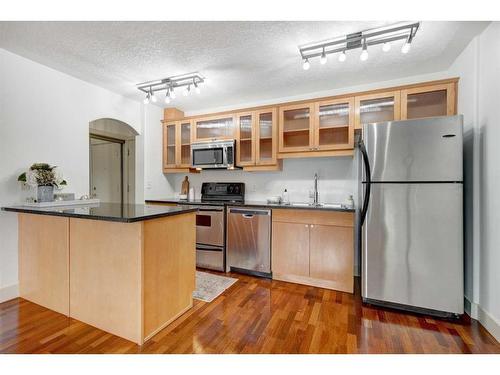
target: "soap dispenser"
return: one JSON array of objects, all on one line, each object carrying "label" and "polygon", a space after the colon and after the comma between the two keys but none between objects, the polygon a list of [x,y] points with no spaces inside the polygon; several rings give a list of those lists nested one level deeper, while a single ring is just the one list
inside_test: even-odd
[{"label": "soap dispenser", "polygon": [[284,189],[284,191],[282,195],[282,203],[286,205],[290,204],[289,195],[288,191],[286,190],[288,189]]}]

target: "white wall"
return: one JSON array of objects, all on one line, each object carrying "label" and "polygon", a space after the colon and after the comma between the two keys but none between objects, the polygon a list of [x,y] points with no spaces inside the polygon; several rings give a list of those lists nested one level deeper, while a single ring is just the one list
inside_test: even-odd
[{"label": "white wall", "polygon": [[[136,102],[28,60],[0,48],[0,206],[21,202],[25,195],[16,181],[18,175],[34,162],[46,162],[57,165],[69,183],[66,192],[74,192],[78,196],[89,193],[89,122],[101,118],[115,118],[132,126],[138,133],[142,133],[144,115],[142,103]],[[14,213],[0,212],[0,301],[16,296],[18,279],[17,270],[17,219]],[[144,155],[143,136],[138,136],[137,141],[136,164],[138,167],[136,181],[136,200],[143,201],[143,175]]]},{"label": "white wall", "polygon": [[464,79],[460,81],[458,110],[465,115],[465,131],[469,138],[465,143],[465,177],[470,180],[466,184],[466,275],[466,296],[469,301],[472,316],[479,319],[484,326],[500,341],[500,261],[500,233],[497,226],[500,221],[500,198],[498,194],[500,190],[500,149],[497,144],[500,137],[500,109],[497,92],[500,88],[500,27],[500,22],[493,22],[485,31],[473,40],[451,67],[450,71],[457,73]]}]

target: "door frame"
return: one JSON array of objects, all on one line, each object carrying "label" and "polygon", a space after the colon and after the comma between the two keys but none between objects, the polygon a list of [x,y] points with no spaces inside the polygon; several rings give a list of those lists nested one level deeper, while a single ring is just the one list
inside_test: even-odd
[{"label": "door frame", "polygon": [[93,194],[93,178],[92,147],[92,139],[96,139],[120,144],[120,197],[122,206],[124,202],[124,148],[125,140],[123,140],[107,136],[100,135],[92,133],[89,133],[89,186],[90,198]]}]

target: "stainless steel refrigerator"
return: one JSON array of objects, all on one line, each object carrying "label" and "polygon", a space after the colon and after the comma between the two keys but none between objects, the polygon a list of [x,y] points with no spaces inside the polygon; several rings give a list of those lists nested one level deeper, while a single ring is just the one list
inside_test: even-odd
[{"label": "stainless steel refrigerator", "polygon": [[441,316],[454,316],[463,314],[463,171],[462,147],[463,117],[456,116],[367,124],[363,126],[360,148],[363,162],[361,226],[361,253],[362,297],[364,302]]}]

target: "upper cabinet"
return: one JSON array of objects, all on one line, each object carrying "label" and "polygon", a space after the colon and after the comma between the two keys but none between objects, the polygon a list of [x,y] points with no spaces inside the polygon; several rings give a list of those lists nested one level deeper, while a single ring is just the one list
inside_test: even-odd
[{"label": "upper cabinet", "polygon": [[190,149],[191,141],[191,130],[192,124],[190,120],[183,120],[168,122],[163,124],[163,168],[164,172],[188,172],[191,166],[191,153]]},{"label": "upper cabinet", "polygon": [[277,159],[277,115],[275,107],[256,111],[244,112],[236,114],[236,139],[237,143],[236,152],[236,165],[242,167],[246,170],[273,170],[282,168]]},{"label": "upper cabinet", "polygon": [[248,171],[278,170],[282,168],[282,159],[291,158],[333,156],[352,156],[354,152],[354,132],[362,128],[363,124],[398,120],[414,119],[438,116],[455,115],[457,111],[457,78],[360,93],[354,93],[340,96],[285,104],[273,107],[261,107],[222,113],[217,115],[184,118],[183,112],[173,108],[165,109],[163,124],[164,150],[163,167],[165,172],[192,172],[190,147],[192,142],[231,139],[236,140],[236,165]]},{"label": "upper cabinet", "polygon": [[361,129],[363,124],[369,123],[399,120],[400,118],[400,91],[390,91],[378,93],[363,95],[355,97],[355,129]]},{"label": "upper cabinet", "polygon": [[268,109],[260,110],[255,112],[256,126],[256,166],[270,166],[277,165],[281,166],[277,159],[278,137],[278,133],[277,112],[276,108],[270,108]]},{"label": "upper cabinet", "polygon": [[236,137],[237,141],[236,154],[236,166],[244,166],[255,165],[256,156],[255,155],[255,121],[253,112],[247,112],[243,113],[236,114]]},{"label": "upper cabinet", "polygon": [[231,114],[226,115],[199,118],[194,121],[194,134],[193,141],[221,140],[226,139],[235,139],[235,116]]},{"label": "upper cabinet", "polygon": [[457,79],[452,79],[424,85],[418,85],[412,86],[398,90],[392,90],[371,94],[355,96],[355,129],[361,129],[363,124],[378,122],[398,120],[415,119],[429,117],[454,115],[457,113],[456,102],[456,93]]},{"label": "upper cabinet", "polygon": [[446,84],[432,85],[405,89],[401,90],[401,119],[413,119],[438,116],[456,115],[456,96],[455,83],[448,83]]},{"label": "upper cabinet", "polygon": [[317,101],[294,105],[280,107],[279,144],[280,158],[335,155],[335,153],[324,154],[325,150],[330,152],[353,149],[354,143],[354,98],[341,98],[322,101]]},{"label": "upper cabinet", "polygon": [[315,137],[314,144],[315,150],[329,150],[352,149],[354,145],[354,98],[343,98],[334,100],[322,101],[315,103],[315,124],[314,131]]},{"label": "upper cabinet", "polygon": [[313,138],[314,128],[314,102],[301,104],[289,105],[280,107],[279,112],[279,149],[280,153],[285,152],[289,152],[308,151],[313,149],[314,142]]}]

